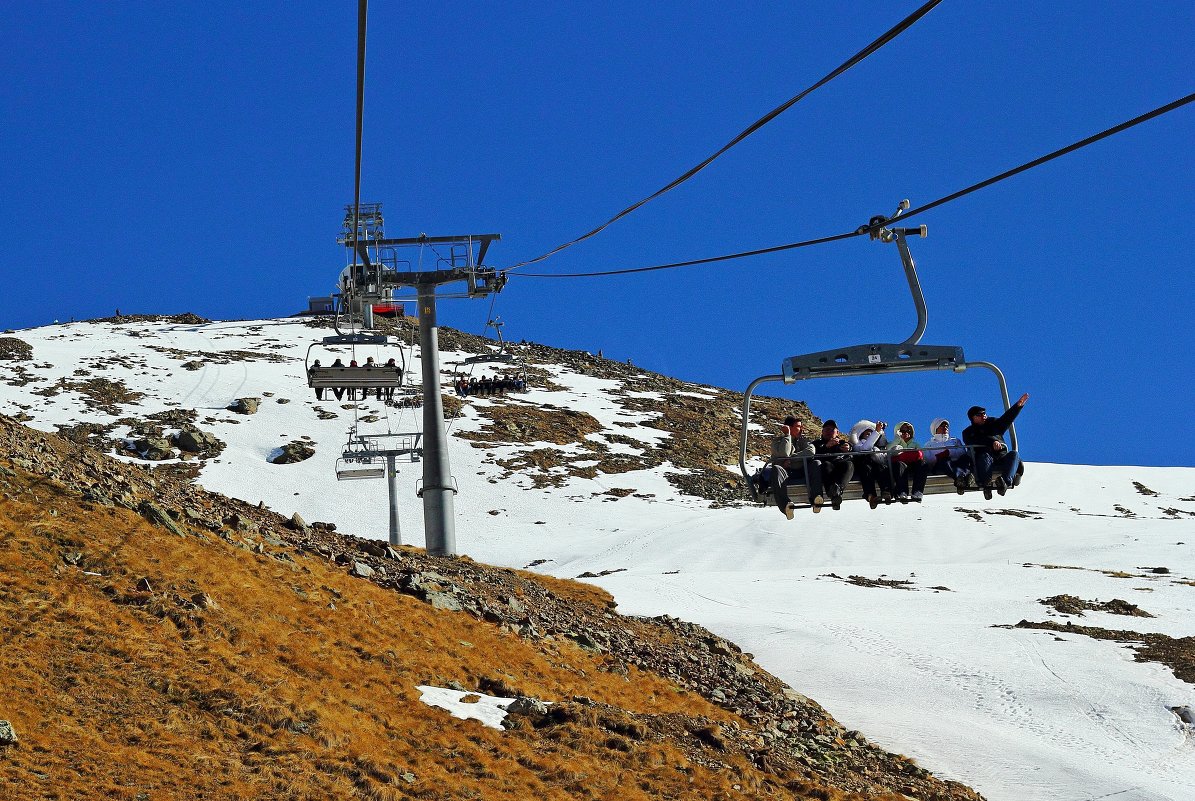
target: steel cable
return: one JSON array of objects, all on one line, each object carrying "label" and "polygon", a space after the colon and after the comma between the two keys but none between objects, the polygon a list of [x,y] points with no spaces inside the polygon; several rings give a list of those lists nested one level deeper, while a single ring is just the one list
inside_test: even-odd
[{"label": "steel cable", "polygon": [[[1141,115],[977,183],[906,212],[897,219],[904,220],[933,209],[1085,147],[1194,102],[1195,92]],[[869,234],[891,221],[887,220],[883,223],[861,226],[853,231],[781,245],[705,258],[644,267],[579,273],[518,273],[516,277],[529,278],[572,278],[632,274],[732,260],[843,240]]]},{"label": "steel cable", "polygon": [[579,237],[560,245],[540,256],[505,268],[504,272],[542,261],[599,233],[618,220],[628,215],[649,202],[687,181],[729,150],[811,93],[847,71],[894,39],[910,27],[942,1],[930,0],[907,17],[821,79],[754,122],[707,158],[659,190],[622,210],[607,221]]}]

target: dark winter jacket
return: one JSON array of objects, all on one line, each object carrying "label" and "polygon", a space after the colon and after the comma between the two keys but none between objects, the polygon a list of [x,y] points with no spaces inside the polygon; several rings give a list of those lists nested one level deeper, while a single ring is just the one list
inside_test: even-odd
[{"label": "dark winter jacket", "polygon": [[1003,443],[1003,436],[1024,406],[1014,405],[998,418],[987,417],[982,423],[969,425],[962,433],[962,439],[965,445],[978,447],[982,451],[991,452],[993,444],[997,441]]},{"label": "dark winter jacket", "polygon": [[828,443],[820,437],[813,442],[814,448],[816,454],[849,454],[852,448],[849,440],[840,436],[832,440]]}]

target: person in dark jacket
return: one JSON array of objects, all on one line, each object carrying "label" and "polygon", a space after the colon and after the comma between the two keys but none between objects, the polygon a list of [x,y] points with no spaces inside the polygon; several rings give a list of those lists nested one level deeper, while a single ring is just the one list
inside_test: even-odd
[{"label": "person in dark jacket", "polygon": [[826,420],[823,425],[821,438],[814,442],[815,455],[821,456],[821,468],[823,489],[830,497],[832,509],[839,510],[842,502],[842,493],[854,474],[854,464],[849,455],[852,450],[851,442],[840,436],[835,420]]},{"label": "person in dark jacket", "polygon": [[1008,448],[1004,441],[1003,436],[1023,408],[1029,397],[1026,392],[999,418],[990,418],[983,407],[973,406],[967,411],[971,424],[961,433],[964,444],[974,449],[974,469],[976,482],[983,490],[985,499],[991,500],[993,487],[1002,496],[1014,485],[1020,461],[1017,452]]}]

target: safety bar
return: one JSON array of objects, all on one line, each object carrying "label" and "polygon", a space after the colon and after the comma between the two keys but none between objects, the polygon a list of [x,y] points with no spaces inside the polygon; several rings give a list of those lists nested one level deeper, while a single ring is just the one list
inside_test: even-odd
[{"label": "safety bar", "polygon": [[[896,451],[875,451],[832,453],[784,457],[783,461],[770,459],[765,461],[764,468],[775,465],[777,461],[800,462],[805,488],[810,489],[809,480],[810,462],[834,462],[861,459],[879,456],[886,457],[881,459],[874,459],[873,463],[886,466],[890,479],[895,483],[896,477],[894,465],[895,460],[890,458]],[[975,463],[975,452],[984,447],[975,445],[965,446],[948,446],[944,448],[930,448],[923,444],[919,450],[965,450],[968,467],[973,471]],[[752,486],[752,495],[754,500],[760,500],[754,488],[754,483],[747,479]],[[1010,449],[1016,451],[1015,447]]]}]

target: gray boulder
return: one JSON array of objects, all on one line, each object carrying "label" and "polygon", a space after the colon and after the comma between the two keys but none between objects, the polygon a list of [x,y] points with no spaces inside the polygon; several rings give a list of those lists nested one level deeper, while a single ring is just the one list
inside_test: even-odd
[{"label": "gray boulder", "polygon": [[248,415],[255,414],[258,410],[261,399],[254,397],[245,397],[236,400],[226,408],[236,413]]},{"label": "gray boulder", "polygon": [[0,747],[15,745],[18,743],[18,738],[15,730],[11,723],[7,720],[0,720]]},{"label": "gray boulder", "polygon": [[307,443],[300,441],[293,441],[280,448],[267,459],[274,464],[288,464],[303,461],[315,455],[315,449]]},{"label": "gray boulder", "polygon": [[174,438],[174,443],[180,450],[194,454],[217,452],[222,449],[223,444],[221,440],[212,434],[202,431],[192,426],[186,426]]},{"label": "gray boulder", "polygon": [[157,461],[174,458],[175,454],[170,441],[163,437],[150,436],[137,439],[134,443],[134,448],[140,457],[147,460]]}]

